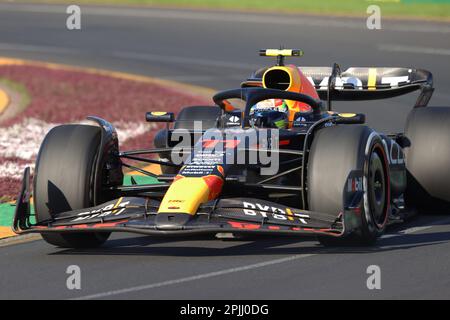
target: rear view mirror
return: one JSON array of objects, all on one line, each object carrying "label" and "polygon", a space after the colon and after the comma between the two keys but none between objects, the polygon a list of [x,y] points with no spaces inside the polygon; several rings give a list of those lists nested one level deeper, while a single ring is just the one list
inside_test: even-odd
[{"label": "rear view mirror", "polygon": [[147,112],[146,115],[146,121],[149,122],[162,122],[169,123],[174,122],[175,116],[174,118],[174,113],[170,112]]},{"label": "rear view mirror", "polygon": [[365,123],[365,115],[363,114],[357,113],[359,114],[353,113],[338,113],[337,116],[336,120],[334,122],[338,124],[361,124]]}]

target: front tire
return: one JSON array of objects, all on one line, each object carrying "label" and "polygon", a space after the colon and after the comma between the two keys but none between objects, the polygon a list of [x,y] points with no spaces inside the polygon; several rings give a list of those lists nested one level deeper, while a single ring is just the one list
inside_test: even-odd
[{"label": "front tire", "polygon": [[347,186],[347,179],[352,171],[359,171],[363,173],[364,189],[364,200],[359,217],[358,228],[343,238],[319,237],[319,241],[324,245],[373,245],[379,236],[384,232],[388,216],[390,199],[388,163],[381,137],[372,130],[366,126],[348,125],[340,125],[319,130],[313,141],[308,162],[308,198],[309,210],[334,214],[342,213],[344,206],[344,191]]},{"label": "front tire", "polygon": [[[97,157],[104,153],[99,152],[101,134],[101,130],[98,126],[82,125],[62,125],[51,129],[43,141],[37,158],[34,177],[34,203],[37,223],[41,223],[52,219],[62,212],[94,206],[94,197],[97,190],[94,190],[94,174]],[[83,248],[100,246],[108,239],[109,233],[80,232],[68,233],[60,233],[52,232],[41,234],[45,241],[55,246],[69,248]]]}]

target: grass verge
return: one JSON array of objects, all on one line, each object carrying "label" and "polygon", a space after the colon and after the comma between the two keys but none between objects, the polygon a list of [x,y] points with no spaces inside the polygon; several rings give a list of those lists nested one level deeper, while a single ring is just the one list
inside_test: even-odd
[{"label": "grass verge", "polygon": [[[367,16],[366,11],[369,5],[374,4],[380,6],[383,17],[429,19],[450,21],[450,0],[344,0],[324,0],[320,1],[302,0],[280,0],[276,1],[266,0],[77,0],[76,4],[97,4],[130,5],[159,6],[168,7],[225,9],[230,10],[244,10],[287,13],[298,13],[330,15]],[[65,0],[34,0],[35,3],[73,3],[73,1]]]}]

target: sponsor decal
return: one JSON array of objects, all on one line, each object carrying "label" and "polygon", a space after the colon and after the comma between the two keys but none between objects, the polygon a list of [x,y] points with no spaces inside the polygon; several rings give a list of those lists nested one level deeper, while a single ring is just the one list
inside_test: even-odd
[{"label": "sponsor decal", "polygon": [[[335,87],[338,91],[348,87],[353,88],[358,90],[362,90],[364,86],[362,81],[360,78],[352,76],[353,77],[337,77],[336,80]],[[381,77],[381,84],[387,85],[391,88],[397,88],[401,84],[406,84],[410,83],[409,76],[389,76],[385,77]],[[318,85],[320,90],[327,90],[328,86],[329,77],[324,77]],[[309,76],[308,79],[312,85],[316,86],[317,84],[315,83],[313,78]],[[374,88],[376,87],[376,83],[374,83],[368,87]]]},{"label": "sponsor decal", "polygon": [[257,203],[253,203],[244,201],[243,205],[245,209],[243,209],[244,214],[251,216],[260,216],[264,218],[272,217],[278,220],[297,220],[306,225],[309,223],[304,219],[310,219],[310,215],[298,213],[293,212],[289,207],[285,209],[273,206]]},{"label": "sponsor decal", "polygon": [[227,126],[239,126],[241,122],[241,118],[235,115],[230,116],[227,120],[228,120],[227,122]]},{"label": "sponsor decal", "polygon": [[361,177],[350,177],[352,178],[348,178],[347,185],[347,190],[348,192],[352,192],[363,191],[363,178]]},{"label": "sponsor decal", "polygon": [[94,219],[95,218],[99,218],[109,216],[117,216],[125,212],[126,208],[125,207],[131,202],[129,201],[123,201],[122,203],[122,198],[120,198],[116,203],[112,203],[98,209],[82,212],[76,215],[80,216],[70,221],[74,222]]},{"label": "sponsor decal", "polygon": [[298,116],[294,121],[293,123],[293,127],[307,127],[311,124],[306,123],[307,121],[307,119],[306,118],[302,116]]},{"label": "sponsor decal", "polygon": [[[195,144],[194,150],[191,150],[191,134],[177,130],[172,131],[172,142],[181,140],[173,140],[175,134],[178,138],[182,137],[182,142],[177,143],[175,148],[177,151],[171,153],[171,159],[174,164],[187,164],[182,170],[182,174],[188,176],[196,176],[212,174],[216,165],[249,164],[256,164],[260,165],[260,175],[273,175],[277,173],[279,168],[279,153],[275,152],[279,146],[279,130],[272,130],[238,129],[235,127],[230,129],[221,130],[213,128],[207,130]],[[195,121],[194,124],[194,132],[202,132],[202,126]],[[251,151],[247,153],[247,147],[258,145],[260,149],[255,152]],[[180,155],[180,150],[184,150],[191,155],[187,157]]]},{"label": "sponsor decal", "polygon": [[[383,138],[382,142],[389,164],[394,165],[401,165],[405,164],[405,160],[403,151],[401,147],[395,142],[391,140],[392,141],[387,141],[387,140]],[[387,146],[389,142],[390,146]]]},{"label": "sponsor decal", "polygon": [[[192,177],[206,176],[214,174],[216,167],[220,164],[224,163],[225,153],[223,152],[217,152],[211,153],[204,151],[200,151],[195,154],[190,163],[184,166],[180,172],[182,175]],[[223,176],[224,170],[222,166],[222,168],[223,173],[221,173]]]},{"label": "sponsor decal", "polygon": [[400,83],[409,83],[409,76],[398,76],[394,77],[383,77],[381,81],[382,84],[388,84],[393,88],[398,87]]}]

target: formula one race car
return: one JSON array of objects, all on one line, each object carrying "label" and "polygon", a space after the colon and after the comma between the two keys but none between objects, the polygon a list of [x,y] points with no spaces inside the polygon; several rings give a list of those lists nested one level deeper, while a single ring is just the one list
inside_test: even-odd
[{"label": "formula one race car", "polygon": [[[62,247],[94,247],[102,244],[112,232],[131,232],[150,235],[187,235],[224,233],[239,234],[252,233],[297,236],[316,236],[324,245],[355,244],[373,244],[390,223],[402,221],[420,210],[450,210],[450,107],[426,107],[433,91],[431,73],[421,69],[389,68],[350,68],[342,72],[337,64],[332,67],[299,67],[284,64],[285,56],[302,56],[301,50],[260,50],[260,55],[277,57],[277,65],[258,70],[237,89],[220,92],[213,97],[214,105],[184,107],[177,116],[166,112],[150,112],[146,114],[146,121],[166,123],[166,128],[158,132],[154,141],[156,149],[120,151],[116,132],[111,124],[101,118],[89,117],[96,125],[67,124],[53,128],[43,140],[37,160],[33,179],[34,217],[30,212],[30,168],[25,169],[23,184],[18,200],[13,228],[18,233],[40,233],[48,243]],[[385,135],[366,126],[364,114],[332,112],[333,100],[364,100],[388,98],[408,93],[420,89],[420,95],[408,118],[404,133]],[[131,168],[156,179],[157,183],[139,184],[132,178],[130,184],[124,185],[123,167]],[[145,162],[162,166],[162,174],[157,175],[129,161]]]}]

